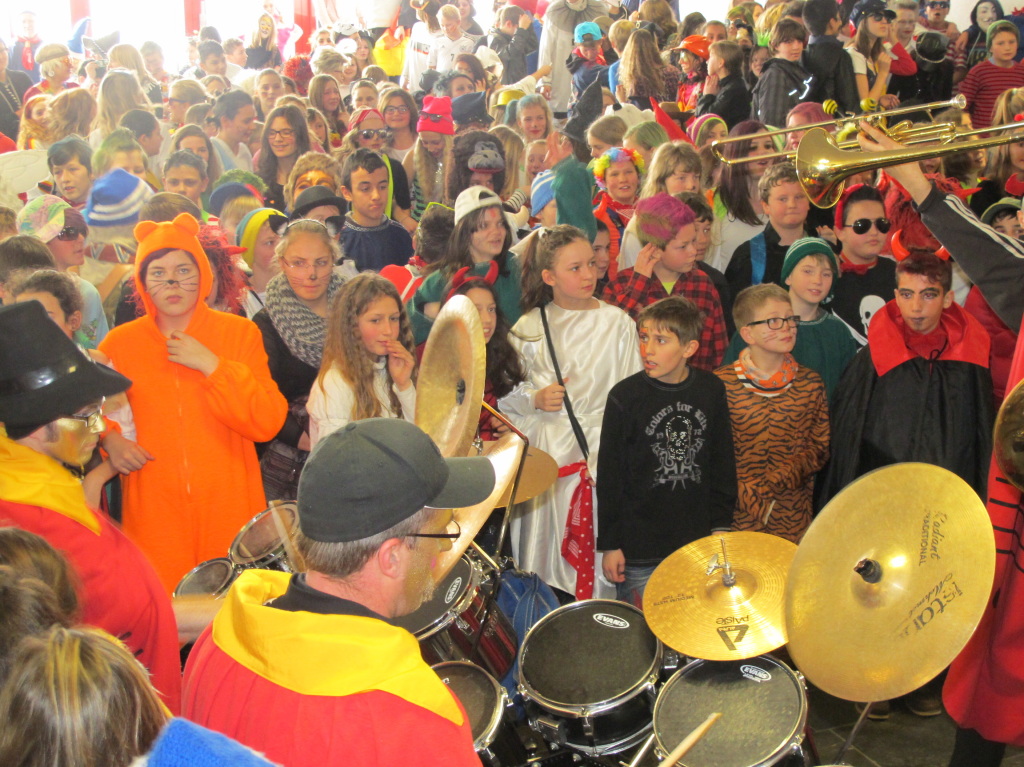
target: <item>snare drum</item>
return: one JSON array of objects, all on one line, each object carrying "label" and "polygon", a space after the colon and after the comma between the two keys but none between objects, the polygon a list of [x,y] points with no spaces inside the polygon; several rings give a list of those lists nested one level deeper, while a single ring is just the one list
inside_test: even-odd
[{"label": "snare drum", "polygon": [[222,598],[226,593],[237,576],[237,572],[229,559],[225,558],[217,558],[202,563],[195,567],[180,580],[173,593],[173,597],[179,597],[189,595],[201,595]]},{"label": "snare drum", "polygon": [[437,585],[434,597],[411,614],[398,618],[394,622],[414,634],[419,639],[422,654],[426,662],[431,665],[450,660],[467,660],[478,664],[498,679],[503,679],[515,660],[517,645],[516,635],[508,619],[493,600],[481,637],[480,632],[491,584],[486,583],[482,566],[464,555],[443,581]]},{"label": "snare drum", "polygon": [[508,715],[508,697],[504,688],[488,673],[472,663],[461,661],[452,661],[433,665],[434,669],[443,682],[449,687],[462,704],[468,716],[474,740],[474,747],[486,767],[516,767],[528,760],[528,752],[516,734],[513,724]]},{"label": "snare drum", "polygon": [[775,764],[800,748],[807,716],[807,698],[802,676],[771,656],[763,656],[746,660],[728,661],[695,660],[676,673],[662,688],[654,709],[654,725],[657,753],[663,758],[713,712],[722,712],[722,721],[707,732],[679,763],[680,767],[765,767]]},{"label": "snare drum", "polygon": [[651,729],[651,712],[661,665],[662,645],[650,630],[640,610],[623,602],[593,599],[568,604],[546,615],[530,629],[519,652],[519,688],[526,701],[531,726],[549,741],[574,748],[590,755],[621,752],[642,741]]},{"label": "snare drum", "polygon": [[[269,508],[258,514],[243,527],[230,546],[229,553],[230,561],[240,568],[266,569],[287,572],[294,572],[291,563],[288,559],[284,542]],[[297,525],[296,503],[292,502],[279,503],[275,507],[286,521],[289,533],[295,530]]]}]

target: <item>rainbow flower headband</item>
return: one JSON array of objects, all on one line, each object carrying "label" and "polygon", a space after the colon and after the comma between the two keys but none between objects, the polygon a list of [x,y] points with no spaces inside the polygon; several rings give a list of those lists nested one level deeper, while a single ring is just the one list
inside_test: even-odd
[{"label": "rainbow flower headband", "polygon": [[636,168],[638,175],[643,176],[645,169],[645,164],[643,158],[638,152],[620,147],[612,147],[603,153],[593,164],[593,173],[600,189],[606,190],[605,178],[606,172],[611,163],[623,160],[630,160]]}]

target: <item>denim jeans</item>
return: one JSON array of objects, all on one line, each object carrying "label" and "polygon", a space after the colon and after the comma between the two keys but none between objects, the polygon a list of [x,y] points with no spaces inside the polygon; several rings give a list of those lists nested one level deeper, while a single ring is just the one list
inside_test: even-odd
[{"label": "denim jeans", "polygon": [[616,584],[616,598],[642,609],[642,599],[647,582],[658,565],[631,565],[627,562],[624,573],[625,581]]}]

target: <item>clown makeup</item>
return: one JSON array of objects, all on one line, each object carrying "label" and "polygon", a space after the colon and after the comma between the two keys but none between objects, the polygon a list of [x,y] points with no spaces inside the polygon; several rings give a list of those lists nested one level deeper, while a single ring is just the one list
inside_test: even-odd
[{"label": "clown makeup", "polygon": [[296,199],[302,191],[315,186],[322,186],[328,188],[333,192],[337,192],[336,184],[334,179],[330,174],[323,170],[315,169],[302,174],[297,178],[294,186],[293,195]]}]

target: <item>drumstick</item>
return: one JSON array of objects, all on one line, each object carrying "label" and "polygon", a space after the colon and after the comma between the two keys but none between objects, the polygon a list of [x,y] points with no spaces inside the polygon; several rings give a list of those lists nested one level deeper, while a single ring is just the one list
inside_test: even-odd
[{"label": "drumstick", "polygon": [[710,714],[708,718],[688,735],[684,739],[667,757],[661,764],[661,767],[671,767],[677,763],[706,733],[722,715],[720,712]]}]

